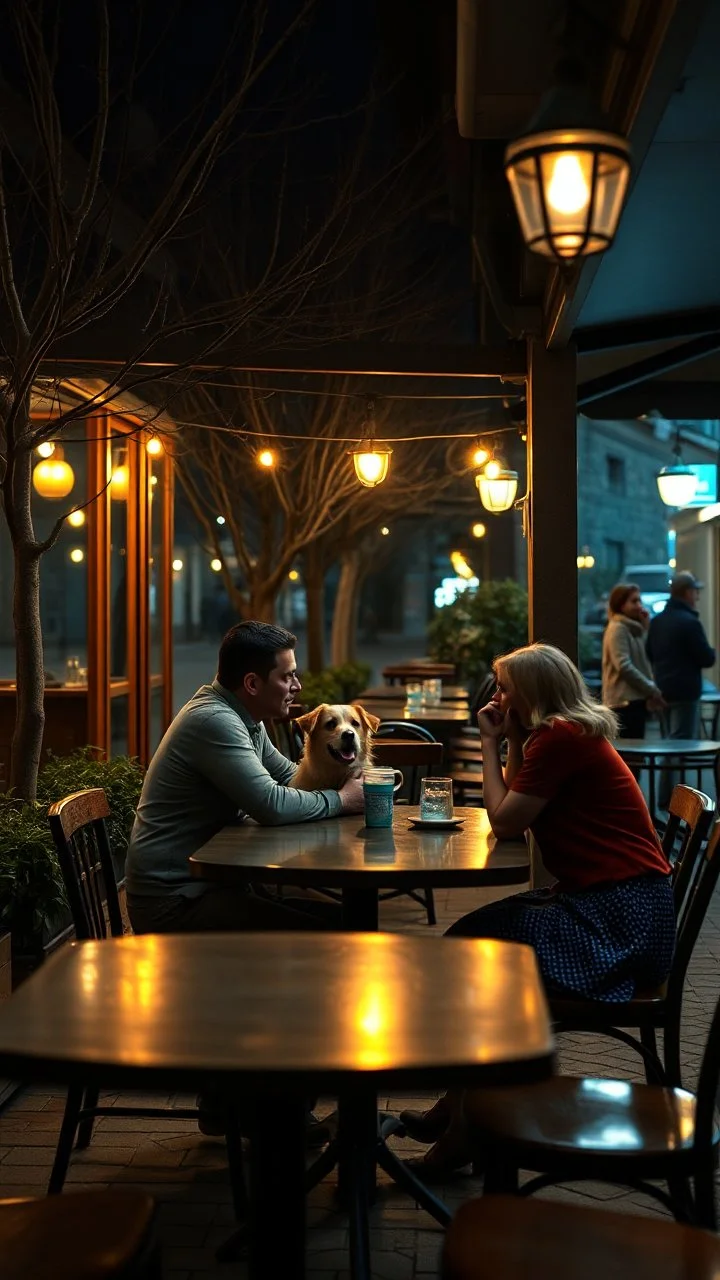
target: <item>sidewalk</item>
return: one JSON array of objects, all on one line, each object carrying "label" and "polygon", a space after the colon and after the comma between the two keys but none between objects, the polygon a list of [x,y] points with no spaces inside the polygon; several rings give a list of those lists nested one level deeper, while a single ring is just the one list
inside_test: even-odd
[{"label": "sidewalk", "polygon": [[[164,1250],[164,1280],[238,1280],[248,1274],[243,1263],[218,1265],[213,1252],[229,1231],[233,1222],[223,1141],[203,1138],[192,1122],[165,1122],[107,1117],[99,1120],[90,1148],[74,1154],[65,1191],[131,1184],[142,1187],[156,1198]],[[59,1128],[63,1101],[61,1089],[39,1088],[25,1093],[0,1118],[0,1196],[44,1194]],[[373,1275],[380,1280],[431,1280],[439,1275],[438,1258],[442,1243],[442,1229],[382,1176],[371,1220]],[[716,895],[696,949],[686,992],[683,1037],[686,1086],[694,1087],[709,1020],[720,989],[720,895]],[[347,1220],[335,1204],[335,1179],[332,1175],[308,1196],[308,1280],[347,1280]],[[560,1038],[558,1069],[568,1073],[640,1079],[639,1058],[623,1046],[600,1037],[575,1035]],[[491,897],[477,890],[450,890],[435,894],[439,925],[429,931],[422,910],[405,897],[381,905],[383,928],[440,938],[448,924]],[[631,1212],[663,1215],[660,1206],[635,1192],[599,1183],[582,1183],[575,1189],[554,1189],[543,1194],[581,1204]],[[439,1190],[443,1199],[453,1208],[481,1190],[481,1182],[460,1174]],[[380,1107],[398,1111],[409,1103],[405,1097],[380,1098]],[[138,1103],[140,1099],[112,1095],[116,1105]],[[407,1141],[399,1146],[414,1152],[424,1150]],[[278,1227],[282,1225],[282,1206],[278,1204]],[[170,1101],[153,1099],[153,1105]]]}]

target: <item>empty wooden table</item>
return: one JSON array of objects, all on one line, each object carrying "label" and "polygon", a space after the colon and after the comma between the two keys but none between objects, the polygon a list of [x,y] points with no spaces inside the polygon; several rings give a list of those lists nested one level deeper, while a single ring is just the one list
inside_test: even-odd
[{"label": "empty wooden table", "polygon": [[455,815],[465,821],[462,829],[427,832],[412,827],[408,819],[419,816],[418,809],[396,805],[391,829],[365,828],[362,817],[350,816],[280,827],[261,827],[250,820],[225,828],[189,859],[192,876],[233,884],[253,883],[295,885],[307,888],[334,888],[342,891],[344,924],[347,929],[377,930],[378,924],[378,891],[391,888],[438,888],[524,884],[529,878],[528,849],[523,841],[497,841],[492,834],[486,810],[478,808],[456,808]]},{"label": "empty wooden table", "polygon": [[[74,944],[54,954],[0,1009],[0,1071],[17,1078],[122,1088],[194,1089],[219,1079],[231,1094],[253,1092],[258,1098],[253,1142],[250,1265],[253,1278],[301,1280],[305,1273],[304,1166],[305,1098],[317,1091],[357,1098],[357,1114],[364,1122],[367,1099],[378,1091],[535,1080],[551,1074],[553,1047],[547,1007],[534,954],[529,947],[487,940],[419,939],[386,934],[237,934],[147,935]],[[369,1276],[367,1222],[363,1201],[363,1179],[358,1177],[351,1220],[353,1274]]]}]

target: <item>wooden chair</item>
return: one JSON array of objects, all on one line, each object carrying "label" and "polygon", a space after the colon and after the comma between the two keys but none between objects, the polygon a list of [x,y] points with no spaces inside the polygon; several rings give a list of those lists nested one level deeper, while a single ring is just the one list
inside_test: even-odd
[{"label": "wooden chair", "polygon": [[[124,935],[124,927],[106,825],[110,810],[104,790],[97,788],[71,794],[49,808],[49,820],[77,938],[101,940]],[[72,1084],[69,1089],[54,1163],[48,1186],[48,1195],[62,1191],[74,1144],[81,1150],[91,1143],[94,1118],[104,1115],[161,1119],[198,1119],[197,1108],[112,1107],[99,1105],[99,1090]],[[240,1140],[229,1134],[228,1151],[235,1204],[238,1215],[244,1212],[244,1187],[239,1152]],[[113,1017],[113,1009],[108,1009],[108,1017]]]},{"label": "wooden chair", "polygon": [[450,738],[448,746],[448,776],[453,780],[453,794],[457,803],[483,806],[483,788],[482,747],[479,731],[472,732],[466,731],[459,736]]},{"label": "wooden chair", "polygon": [[[674,890],[677,918],[677,945],[670,977],[661,987],[639,992],[628,1002],[619,1004],[568,996],[549,996],[556,1033],[584,1031],[606,1035],[627,1044],[643,1056],[648,1081],[681,1085],[680,1030],[684,985],[688,967],[720,870],[720,850],[716,841],[706,857],[702,856],[714,809],[713,801],[701,792],[680,784],[673,789],[663,847],[673,866]],[[663,1030],[663,1061],[658,1054],[656,1036],[657,1029]],[[628,1029],[639,1030],[639,1038]]]},{"label": "wooden chair", "polygon": [[154,1202],[148,1195],[130,1188],[79,1193],[60,1198],[0,1200],[0,1274],[3,1280],[161,1280],[160,1247],[154,1234]]},{"label": "wooden chair", "polygon": [[[697,1096],[677,1087],[633,1083],[623,1080],[556,1077],[536,1085],[470,1092],[465,1098],[465,1113],[477,1162],[486,1161],[485,1193],[517,1191],[519,1169],[540,1173],[519,1191],[524,1196],[558,1181],[597,1180],[630,1185],[660,1201],[680,1220],[716,1230],[714,1177],[720,1145],[720,1128],[715,1108],[720,1074],[720,999],[716,1006],[701,1065]],[[720,822],[716,822],[705,857],[705,865],[717,868],[720,843]],[[653,1185],[657,1180],[668,1184],[668,1193]]]},{"label": "wooden chair", "polygon": [[[376,764],[400,769],[405,777],[404,797],[410,805],[419,804],[422,779],[442,767],[443,745],[435,740],[424,727],[405,722],[383,722],[373,740],[373,755]],[[436,915],[433,890],[429,888],[416,890],[388,890],[379,894],[380,902],[405,895],[410,897],[426,910],[429,925],[434,926],[437,920]],[[407,740],[380,735],[381,730],[392,730],[393,734],[404,730],[408,735]],[[410,737],[410,731],[416,731],[415,738]]]},{"label": "wooden chair", "polygon": [[552,1202],[521,1201],[512,1197],[496,1195],[462,1204],[445,1236],[442,1265],[442,1280],[548,1280],[715,1280],[720,1271],[720,1240],[707,1231],[658,1219]]}]

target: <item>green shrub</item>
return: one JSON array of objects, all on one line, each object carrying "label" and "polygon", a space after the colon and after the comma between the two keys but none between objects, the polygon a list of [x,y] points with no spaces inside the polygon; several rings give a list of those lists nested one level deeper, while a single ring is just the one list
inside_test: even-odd
[{"label": "green shrub", "polygon": [[343,692],[339,682],[329,668],[319,673],[309,673],[302,677],[302,691],[298,696],[301,703],[311,709],[323,703],[337,704],[343,700]]},{"label": "green shrub", "polygon": [[437,610],[428,627],[429,654],[436,660],[457,663],[460,680],[476,684],[488,673],[495,657],[528,642],[528,600],[526,591],[512,580],[482,582],[476,590],[468,590],[458,595],[453,603]]},{"label": "green shrub", "polygon": [[47,816],[50,804],[71,792],[97,787],[105,789],[111,811],[107,827],[116,870],[121,870],[143,779],[143,771],[138,761],[127,757],[116,757],[107,761],[98,758],[91,748],[84,748],[63,757],[51,755],[40,771],[38,781],[38,800],[34,803],[20,801],[10,792],[0,794],[0,927],[12,930],[14,951],[31,948],[39,936],[47,936],[67,912],[67,900]]},{"label": "green shrub", "polygon": [[370,682],[372,671],[371,665],[363,662],[346,662],[346,663],[328,668],[328,674],[332,675],[341,688],[341,702],[352,702]]}]

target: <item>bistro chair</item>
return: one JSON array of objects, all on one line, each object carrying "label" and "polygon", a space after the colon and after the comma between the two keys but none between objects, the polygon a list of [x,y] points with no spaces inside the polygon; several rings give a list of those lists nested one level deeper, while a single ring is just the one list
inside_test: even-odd
[{"label": "bistro chair", "polygon": [[[425,727],[407,722],[384,721],[373,737],[373,756],[376,764],[400,769],[404,775],[404,786],[400,794],[409,805],[419,804],[422,779],[442,767],[443,745],[435,740]],[[408,896],[425,909],[429,925],[434,926],[437,920],[432,888],[413,890],[388,890],[379,894],[379,902],[402,896]]]},{"label": "bistro chair", "polygon": [[154,1203],[150,1196],[129,1188],[78,1193],[64,1198],[0,1200],[0,1274],[3,1280],[156,1280],[161,1280],[161,1251],[154,1232]]},{"label": "bistro chair", "polygon": [[508,1196],[495,1195],[470,1201],[460,1207],[445,1236],[441,1280],[569,1280],[714,1280],[720,1272],[720,1240],[707,1231],[658,1219],[546,1201],[519,1200]]},{"label": "bistro chair", "polygon": [[[643,1056],[648,1082],[681,1085],[680,1038],[683,993],[688,966],[720,872],[720,843],[716,838],[705,852],[705,843],[713,817],[714,803],[707,795],[679,783],[673,790],[663,846],[673,868],[673,885],[677,918],[677,945],[670,975],[661,987],[637,992],[630,1001],[620,1004],[570,996],[548,996],[557,1034],[570,1031],[602,1034],[627,1044]],[[659,1056],[656,1038],[657,1029],[663,1032],[663,1060]],[[635,1036],[627,1029],[638,1029],[639,1037]]]},{"label": "bistro chair", "polygon": [[[558,1076],[536,1085],[468,1092],[464,1111],[476,1160],[485,1162],[485,1193],[518,1192],[518,1171],[522,1169],[540,1174],[519,1189],[522,1196],[558,1182],[590,1180],[630,1185],[667,1206],[678,1220],[716,1230],[715,1178],[720,1140],[716,1101],[720,1075],[720,999],[716,1006],[701,1065],[696,1095],[678,1087],[615,1080]],[[720,822],[715,823],[704,862],[717,866],[720,843]],[[668,1192],[652,1184],[665,1181]]]},{"label": "bistro chair", "polygon": [[[122,937],[125,932],[106,824],[110,811],[105,791],[96,788],[72,794],[50,806],[49,819],[77,939],[102,941],[110,937]],[[104,1116],[158,1119],[198,1119],[198,1108],[99,1106],[99,1090],[70,1084],[55,1159],[48,1186],[48,1195],[62,1191],[74,1144],[80,1150],[90,1145],[95,1117]],[[245,1210],[240,1137],[229,1132],[227,1141],[231,1180],[236,1211],[240,1217]],[[108,1017],[113,1017],[113,1009],[108,1009]]]}]

